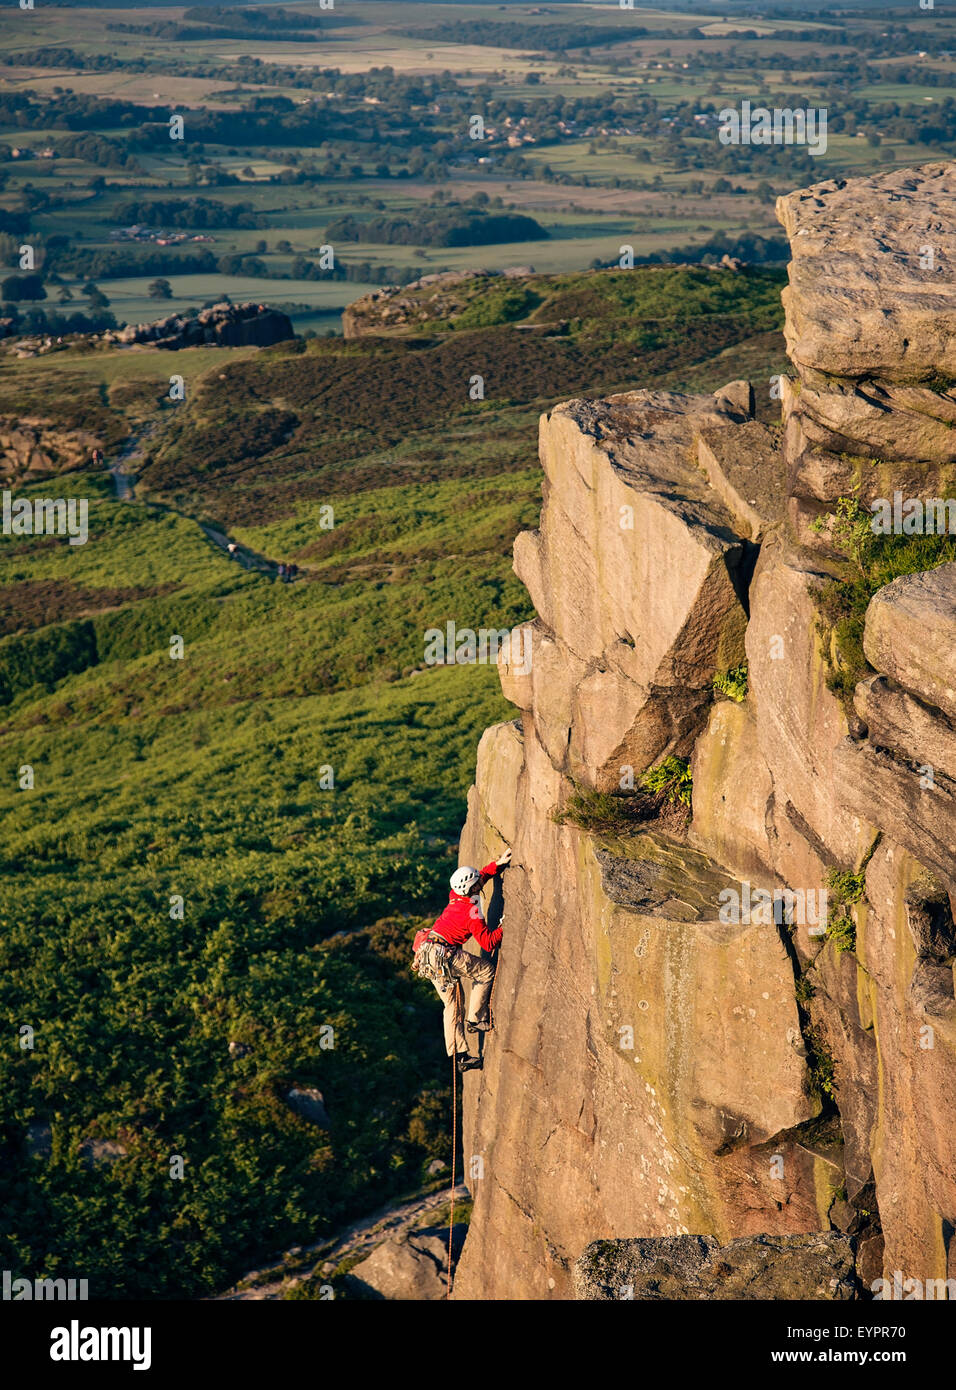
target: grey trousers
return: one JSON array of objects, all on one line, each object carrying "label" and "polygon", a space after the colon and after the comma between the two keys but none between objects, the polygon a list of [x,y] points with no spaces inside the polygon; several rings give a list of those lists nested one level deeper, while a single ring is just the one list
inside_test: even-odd
[{"label": "grey trousers", "polygon": [[467,1020],[475,1022],[486,1021],[496,967],[494,961],[486,955],[478,956],[461,948],[447,952],[447,965],[454,982],[435,981],[435,987],[444,1005],[443,1025],[446,1050],[449,1056],[469,1051],[467,1041],[458,1007],[458,981],[468,977],[472,981]]}]

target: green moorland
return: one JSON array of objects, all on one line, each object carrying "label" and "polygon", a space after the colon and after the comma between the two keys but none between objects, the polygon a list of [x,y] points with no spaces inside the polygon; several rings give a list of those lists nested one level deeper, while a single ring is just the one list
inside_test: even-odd
[{"label": "green moorland", "polygon": [[[442,905],[482,728],[512,715],[490,666],[423,666],[423,633],[430,626],[507,627],[530,616],[528,597],[510,569],[511,540],[539,514],[536,413],[563,396],[647,384],[714,388],[744,371],[764,380],[783,367],[779,273],[661,268],[523,280],[520,303],[495,279],[468,288],[448,322],[420,318],[405,336],[289,342],[271,349],[161,353],[90,350],[82,344],[23,362],[7,355],[0,377],[0,415],[19,399],[60,427],[98,430],[110,458],[138,446],[135,499],[117,502],[107,473],[61,473],[54,494],[90,500],[90,540],[77,547],[48,536],[0,540],[0,994],[9,1043],[0,1052],[0,1265],[20,1274],[88,1277],[91,1297],[208,1296],[285,1246],[319,1240],[388,1197],[420,1188],[430,1159],[448,1154],[450,1097],[436,998],[407,971],[412,931]],[[295,560],[302,573],[294,585],[230,560],[199,523],[225,528],[266,565]],[[285,1103],[292,1085],[322,1090],[330,1128],[315,1129]],[[162,402],[171,370],[186,376],[186,402]],[[486,399],[470,401],[468,379],[486,373]],[[51,481],[16,490],[51,495]]]}]

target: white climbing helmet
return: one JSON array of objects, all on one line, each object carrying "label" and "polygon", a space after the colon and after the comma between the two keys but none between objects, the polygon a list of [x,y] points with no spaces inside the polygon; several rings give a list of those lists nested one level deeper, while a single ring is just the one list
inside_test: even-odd
[{"label": "white climbing helmet", "polygon": [[450,884],[453,891],[462,896],[469,896],[481,877],[478,870],[470,866],[460,866],[451,877]]}]

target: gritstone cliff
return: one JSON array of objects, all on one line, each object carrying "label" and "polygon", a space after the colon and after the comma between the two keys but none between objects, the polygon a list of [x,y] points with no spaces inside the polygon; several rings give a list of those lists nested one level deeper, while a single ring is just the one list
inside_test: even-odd
[{"label": "gritstone cliff", "polygon": [[[956,397],[956,166],[939,164],[796,192],[777,204],[792,247],[785,330],[795,375],[781,383],[782,428],[756,421],[748,382],[703,397],[641,391],[559,405],[540,421],[543,502],[539,530],[517,537],[514,566],[534,602],[530,670],[500,661],[501,683],[517,717],[484,733],[461,846],[462,862],[484,863],[507,841],[516,853],[504,884],[505,935],[484,1070],[464,1082],[464,1159],[484,1161],[454,1295],[459,1298],[569,1298],[595,1284],[573,1269],[590,1242],[658,1237],[779,1238],[831,1231],[849,1239],[863,1286],[887,1269],[926,1279],[956,1273],[956,1004],[953,981],[956,820],[956,562],[888,577],[866,607],[858,669],[848,665],[827,622],[834,577],[853,579],[832,521],[845,499],[954,497]],[[602,834],[555,818],[576,790],[613,791],[671,754],[690,759],[694,800],[689,824],[665,818]],[[787,901],[781,922],[720,920],[731,893],[829,888],[829,933]],[[747,663],[744,700],[714,699],[713,677]],[[844,1267],[830,1282],[845,1297]]]}]

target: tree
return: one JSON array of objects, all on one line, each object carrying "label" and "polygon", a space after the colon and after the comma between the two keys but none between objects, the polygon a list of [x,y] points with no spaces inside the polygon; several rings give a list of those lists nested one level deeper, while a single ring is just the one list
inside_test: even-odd
[{"label": "tree", "polygon": [[167,300],[173,298],[173,292],[169,281],[164,278],[157,278],[151,282],[148,288],[148,295],[151,299],[162,300]]},{"label": "tree", "polygon": [[92,309],[104,309],[108,307],[110,302],[106,295],[97,287],[94,286],[94,290],[89,296],[89,307]]},{"label": "tree", "polygon": [[22,300],[41,300],[46,298],[46,293],[41,277],[38,275],[8,276],[0,286],[0,298],[5,301],[10,302]]}]

